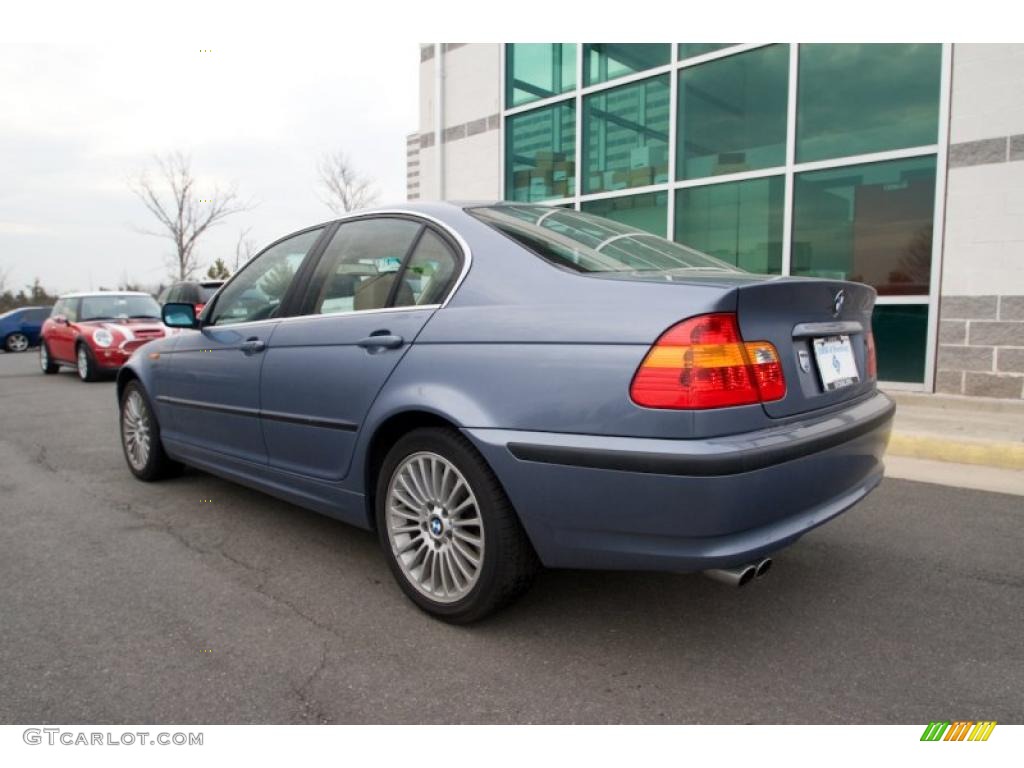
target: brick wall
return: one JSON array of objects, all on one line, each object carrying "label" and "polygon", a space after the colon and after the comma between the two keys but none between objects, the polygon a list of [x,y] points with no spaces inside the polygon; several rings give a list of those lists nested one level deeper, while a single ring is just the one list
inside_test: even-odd
[{"label": "brick wall", "polygon": [[943,296],[940,305],[939,343],[937,365],[936,391],[944,393],[1005,398],[1024,398],[1024,296],[987,295],[983,296]]}]

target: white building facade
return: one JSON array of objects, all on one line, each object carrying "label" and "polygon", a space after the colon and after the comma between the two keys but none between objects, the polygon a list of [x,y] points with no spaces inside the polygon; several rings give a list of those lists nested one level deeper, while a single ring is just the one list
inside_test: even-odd
[{"label": "white building facade", "polygon": [[1016,399],[1024,398],[1024,45],[896,44],[438,44],[421,45],[419,126],[407,144],[409,199],[508,199],[558,205],[607,216],[690,245],[751,271],[854,279],[874,285],[879,294],[874,323],[881,379],[890,388]]}]

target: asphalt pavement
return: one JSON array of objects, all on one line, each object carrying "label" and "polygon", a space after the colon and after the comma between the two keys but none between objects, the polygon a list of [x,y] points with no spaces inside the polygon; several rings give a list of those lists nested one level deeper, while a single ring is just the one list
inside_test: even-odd
[{"label": "asphalt pavement", "polygon": [[565,571],[544,573],[522,601],[482,624],[458,629],[419,613],[394,584],[373,535],[199,472],[156,485],[133,479],[120,452],[113,382],[81,383],[71,371],[43,377],[35,353],[0,354],[0,723],[564,723],[921,723],[961,719],[1024,723],[1024,502],[1021,497],[889,479],[864,502],[779,555],[770,575],[738,591],[696,575]]}]

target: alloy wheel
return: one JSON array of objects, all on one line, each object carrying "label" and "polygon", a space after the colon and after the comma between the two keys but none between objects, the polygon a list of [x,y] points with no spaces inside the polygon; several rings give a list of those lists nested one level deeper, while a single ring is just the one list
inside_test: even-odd
[{"label": "alloy wheel", "polygon": [[84,345],[79,345],[77,353],[77,369],[79,376],[83,381],[88,379],[89,371],[89,362],[88,353]]},{"label": "alloy wheel", "polygon": [[20,333],[15,333],[8,337],[7,342],[7,350],[13,352],[23,352],[28,349],[29,345],[28,337],[24,334]]},{"label": "alloy wheel", "polygon": [[140,393],[135,389],[129,393],[125,400],[122,412],[122,435],[128,459],[134,470],[141,471],[145,468],[149,458],[151,443],[151,426],[147,407]]},{"label": "alloy wheel", "polygon": [[477,499],[465,478],[455,465],[442,456],[432,452],[417,452],[406,457],[395,470],[388,485],[385,513],[388,541],[404,576],[417,590],[433,601],[451,604],[467,596],[478,581],[484,561],[485,531]]},{"label": "alloy wheel", "polygon": [[48,355],[48,351],[45,343],[40,343],[39,360],[41,369],[46,372],[50,365]]}]

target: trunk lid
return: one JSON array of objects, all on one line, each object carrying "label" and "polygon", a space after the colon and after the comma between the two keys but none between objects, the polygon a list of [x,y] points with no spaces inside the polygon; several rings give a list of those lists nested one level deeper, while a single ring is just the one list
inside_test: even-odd
[{"label": "trunk lid", "polygon": [[[871,328],[871,318],[876,296],[874,289],[859,283],[811,278],[781,277],[737,287],[737,315],[742,337],[747,341],[765,340],[774,344],[780,356],[786,383],[786,395],[780,400],[762,404],[769,417],[780,418],[828,407],[856,398],[874,389],[876,381],[867,379],[867,357],[866,334]],[[830,391],[825,388],[813,340],[848,336],[860,381]],[[821,362],[839,365],[829,354]]]}]

